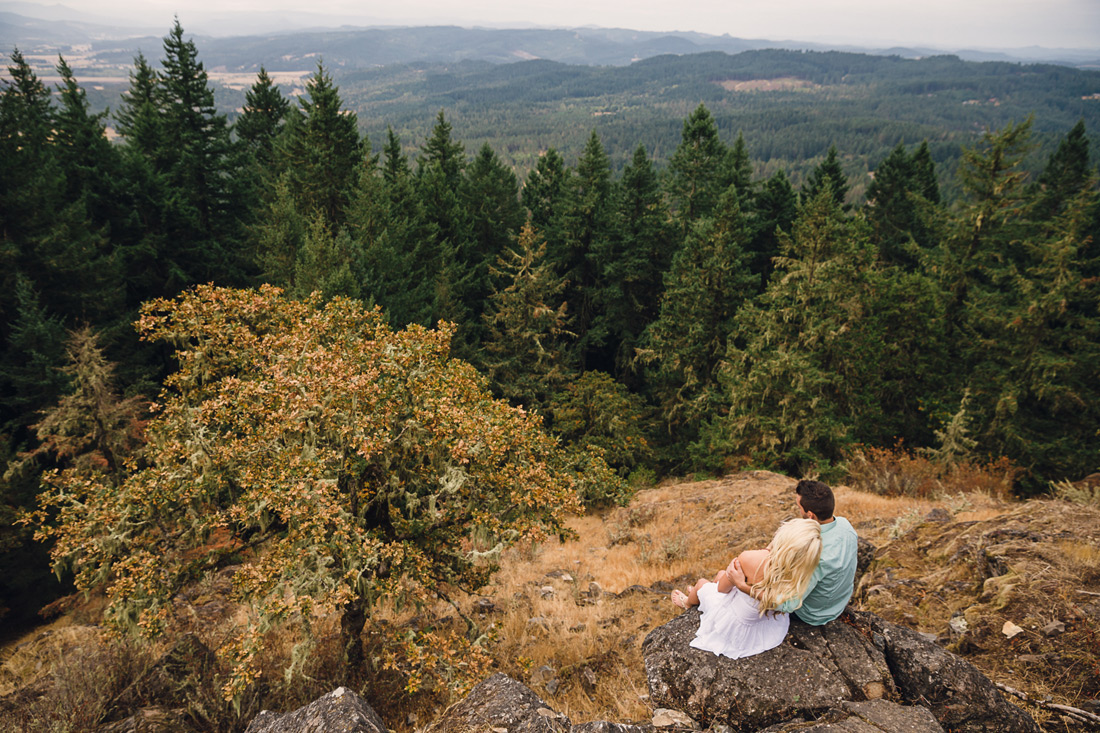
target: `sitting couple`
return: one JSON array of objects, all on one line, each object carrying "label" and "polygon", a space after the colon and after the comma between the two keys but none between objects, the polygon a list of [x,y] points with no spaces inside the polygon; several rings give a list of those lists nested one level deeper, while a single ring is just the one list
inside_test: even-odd
[{"label": "sitting couple", "polygon": [[838,617],[844,610],[852,593],[857,559],[857,535],[847,519],[833,516],[835,502],[832,490],[821,481],[803,480],[796,485],[796,506],[802,518],[790,520],[781,525],[766,549],[744,551],[711,581],[701,579],[685,593],[673,590],[672,601],[682,608],[699,605],[701,613],[700,626],[691,647],[734,658],[748,657],[778,646],[786,636],[792,611],[808,625],[822,625]]}]

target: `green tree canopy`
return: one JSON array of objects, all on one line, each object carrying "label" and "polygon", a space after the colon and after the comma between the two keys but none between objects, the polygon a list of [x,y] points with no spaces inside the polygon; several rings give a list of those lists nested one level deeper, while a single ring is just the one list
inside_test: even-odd
[{"label": "green tree canopy", "polygon": [[235,577],[235,594],[253,610],[246,630],[228,650],[236,669],[225,693],[237,694],[255,677],[264,628],[297,619],[306,625],[315,614],[340,614],[348,663],[355,665],[361,656],[360,635],[367,609],[385,600],[428,600],[457,590],[473,591],[485,583],[494,567],[485,554],[512,542],[565,532],[564,515],[578,506],[572,476],[553,468],[560,463],[556,442],[541,430],[539,418],[491,398],[471,366],[447,356],[452,329],[391,331],[378,311],[346,299],[290,301],[273,287],[241,292],[204,286],[173,299],[148,303],[139,324],[144,337],[175,345],[181,369],[170,377],[150,427],[145,462],[118,484],[71,470],[50,476],[41,500],[39,536],[52,538],[55,567],[72,567],[79,588],[105,587],[109,601],[106,616],[114,626],[154,636],[172,625],[172,596],[195,575],[218,565],[226,552],[244,552],[244,565]]}]

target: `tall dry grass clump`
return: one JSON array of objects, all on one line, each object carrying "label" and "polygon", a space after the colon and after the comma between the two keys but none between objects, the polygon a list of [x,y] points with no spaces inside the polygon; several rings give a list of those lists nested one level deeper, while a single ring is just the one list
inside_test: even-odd
[{"label": "tall dry grass clump", "polygon": [[909,450],[900,442],[892,448],[858,447],[848,455],[848,483],[858,490],[885,496],[936,499],[959,493],[977,493],[999,499],[1011,498],[1013,485],[1022,472],[1006,457],[984,461],[968,458],[941,459],[927,453]]}]

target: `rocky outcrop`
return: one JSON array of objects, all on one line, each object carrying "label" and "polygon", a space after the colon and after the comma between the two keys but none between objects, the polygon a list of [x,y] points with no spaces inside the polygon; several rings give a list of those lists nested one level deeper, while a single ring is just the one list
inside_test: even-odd
[{"label": "rocky outcrop", "polygon": [[[699,612],[694,608],[650,633],[642,644],[651,701],[654,705],[680,710],[705,725],[726,725],[737,731],[786,731],[794,719],[815,721],[812,728],[805,722],[799,730],[812,730],[832,719],[834,727],[821,730],[882,731],[920,731],[946,729],[976,733],[1039,733],[1038,725],[1024,712],[1003,698],[992,683],[973,666],[914,632],[898,627],[870,614],[849,611],[839,619],[822,627],[811,627],[793,618],[789,635],[782,645],[756,656],[735,660],[690,648],[699,620]],[[939,723],[930,728],[929,714]]]},{"label": "rocky outcrop", "polygon": [[771,726],[760,733],[943,733],[943,729],[929,710],[918,706],[904,706],[884,700],[874,700],[863,702],[846,702],[839,708],[832,709],[812,723],[799,719]]},{"label": "rocky outcrop", "polygon": [[474,687],[466,698],[447,709],[439,719],[429,729],[429,733],[555,733],[569,733],[572,726],[567,716],[555,711],[529,688],[504,674],[497,673]]},{"label": "rocky outcrop", "polygon": [[270,711],[262,711],[249,725],[245,733],[387,733],[387,728],[369,704],[353,691],[340,687],[298,710],[281,715]]},{"label": "rocky outcrop", "polygon": [[679,710],[704,724],[723,723],[738,730],[753,731],[797,717],[817,717],[844,702],[881,698],[895,691],[884,654],[848,624],[836,623],[814,628],[792,619],[791,632],[782,646],[738,661],[689,647],[699,624],[699,610],[693,609],[651,632],[642,643],[651,704]]},{"label": "rocky outcrop", "polygon": [[869,633],[884,654],[901,697],[907,701],[927,706],[947,729],[975,733],[1039,733],[1039,727],[1027,713],[1006,700],[991,681],[973,665],[915,632],[889,623],[870,613],[849,612],[848,616],[857,627]]},{"label": "rocky outcrop", "polygon": [[570,733],[653,733],[656,729],[650,724],[641,725],[614,723],[603,721],[595,721],[572,726]]}]

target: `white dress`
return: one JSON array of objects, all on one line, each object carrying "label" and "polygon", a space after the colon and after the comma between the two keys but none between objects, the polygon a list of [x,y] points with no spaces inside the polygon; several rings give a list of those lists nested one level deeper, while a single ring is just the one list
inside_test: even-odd
[{"label": "white dress", "polygon": [[699,606],[702,615],[699,629],[690,646],[699,649],[735,659],[755,655],[778,646],[786,636],[789,625],[789,616],[785,613],[767,613],[759,615],[757,600],[733,587],[728,594],[719,593],[716,584],[712,582],[704,585],[698,590]]}]

